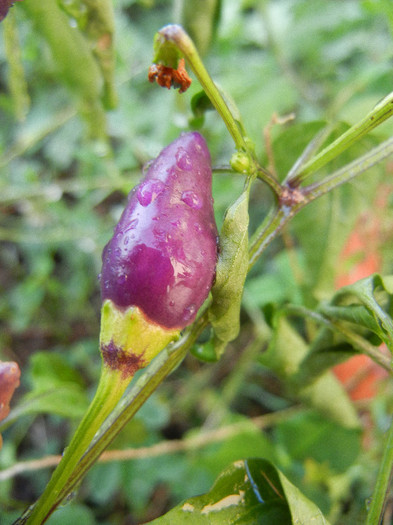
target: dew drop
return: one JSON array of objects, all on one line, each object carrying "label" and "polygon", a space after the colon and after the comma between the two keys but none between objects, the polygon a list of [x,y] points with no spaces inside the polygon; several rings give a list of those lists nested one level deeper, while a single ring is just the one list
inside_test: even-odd
[{"label": "dew drop", "polygon": [[129,242],[129,237],[127,236],[125,236],[123,243],[125,245],[127,245]]},{"label": "dew drop", "polygon": [[190,207],[194,209],[200,209],[202,206],[202,201],[199,197],[195,192],[191,190],[188,190],[183,192],[181,196],[181,200]]},{"label": "dew drop", "polygon": [[165,231],[164,229],[158,226],[155,226],[153,229],[153,233],[157,236],[159,237],[163,235],[164,235]]},{"label": "dew drop", "polygon": [[192,318],[196,311],[196,306],[193,304],[190,305],[184,309],[183,315],[183,319],[186,321],[190,320]]},{"label": "dew drop", "polygon": [[176,153],[175,155],[176,161],[176,165],[181,169],[187,171],[191,171],[193,168],[192,160],[187,152],[184,148],[180,147]]},{"label": "dew drop", "polygon": [[127,275],[123,274],[121,274],[120,276],[119,274],[117,281],[119,285],[124,285],[126,283],[127,279]]},{"label": "dew drop", "polygon": [[175,301],[174,300],[170,300],[169,302],[169,306],[173,307],[174,305],[175,307]]},{"label": "dew drop", "polygon": [[122,252],[121,248],[116,248],[114,253],[116,253],[114,254],[118,257],[120,257]]},{"label": "dew drop", "polygon": [[100,283],[102,275],[100,272],[97,277],[97,278]]},{"label": "dew drop", "polygon": [[152,202],[163,192],[165,188],[165,184],[161,181],[157,179],[150,179],[141,183],[137,191],[137,198],[140,204],[145,207],[149,205]]},{"label": "dew drop", "polygon": [[202,228],[200,224],[199,223],[195,223],[194,226],[194,228],[197,233],[201,233],[202,232]]},{"label": "dew drop", "polygon": [[126,230],[125,228],[125,232],[127,232],[131,230],[135,229],[139,221],[137,220],[139,219],[132,219],[128,224]]}]

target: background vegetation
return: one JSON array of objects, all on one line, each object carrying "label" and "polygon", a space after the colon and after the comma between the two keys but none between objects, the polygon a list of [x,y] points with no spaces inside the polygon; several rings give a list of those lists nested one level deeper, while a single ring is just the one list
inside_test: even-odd
[{"label": "background vegetation", "polygon": [[[234,147],[222,121],[214,111],[192,113],[191,102],[200,89],[196,80],[183,96],[147,82],[147,71],[152,59],[154,33],[166,23],[182,22],[194,39],[214,80],[235,100],[261,163],[282,178],[308,143],[326,123],[334,123],[333,138],[365,115],[392,89],[392,47],[393,21],[389,0],[304,0],[203,2],[205,8],[188,13],[181,2],[114,0],[114,42],[112,48],[110,11],[102,19],[87,0],[17,2],[1,25],[0,56],[0,241],[0,359],[17,361],[22,371],[21,385],[13,399],[13,410],[4,429],[0,465],[3,470],[19,462],[61,453],[85,410],[97,384],[100,368],[98,345],[100,298],[97,277],[100,271],[101,253],[133,185],[139,180],[142,166],[183,130],[199,126],[210,147],[214,166],[228,165]],[[261,457],[271,461],[336,524],[362,523],[373,488],[392,409],[392,385],[383,380],[383,370],[367,361],[355,377],[351,368],[350,396],[332,374],[316,396],[300,393],[291,378],[299,371],[299,363],[319,332],[318,322],[289,314],[284,305],[315,309],[321,301],[330,301],[336,290],[374,272],[392,274],[392,163],[384,163],[303,209],[280,238],[270,245],[247,278],[243,299],[241,332],[218,363],[204,363],[192,354],[156,392],[110,448],[126,451],[143,446],[137,458],[98,464],[92,469],[72,502],[58,511],[49,523],[136,524],[156,518],[186,498],[208,491],[221,471],[240,458]],[[49,467],[23,472],[1,481],[0,510],[2,524],[11,523],[42,491],[51,475]],[[213,190],[218,224],[222,223],[225,210],[241,193],[245,177],[227,171],[215,173]],[[393,125],[389,121],[326,168],[325,175],[392,135]],[[259,182],[253,186],[250,201],[250,232],[255,231],[274,200],[268,187]],[[334,334],[328,342],[339,362],[359,348]],[[369,343],[378,346],[382,339],[366,332]],[[393,500],[388,501],[385,521],[390,524]]]}]

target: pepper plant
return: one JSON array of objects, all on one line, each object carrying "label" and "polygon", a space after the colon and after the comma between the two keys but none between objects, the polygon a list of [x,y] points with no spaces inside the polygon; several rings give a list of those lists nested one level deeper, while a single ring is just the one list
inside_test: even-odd
[{"label": "pepper plant", "polygon": [[[45,522],[57,508],[73,494],[88,471],[162,383],[190,354],[217,367],[237,339],[242,337],[242,323],[245,313],[253,320],[254,334],[247,350],[285,386],[285,396],[312,413],[304,413],[304,432],[296,439],[304,441],[311,421],[329,435],[331,428],[336,429],[337,442],[358,443],[361,427],[357,410],[330,369],[358,352],[367,356],[390,378],[393,325],[391,314],[393,283],[391,276],[376,273],[334,292],[322,265],[319,276],[308,279],[314,284],[313,297],[307,296],[307,278],[299,289],[303,296],[292,301],[259,302],[247,286],[247,280],[257,286],[258,268],[280,234],[285,234],[290,223],[307,247],[305,268],[327,248],[333,256],[338,250],[324,214],[312,202],[322,202],[393,154],[393,138],[374,142],[372,132],[393,115],[393,93],[387,93],[366,115],[339,133],[332,124],[313,123],[311,136],[300,141],[304,148],[289,166],[285,158],[278,170],[274,151],[284,148],[286,140],[299,140],[290,130],[271,148],[271,135],[267,129],[265,161],[256,141],[252,139],[231,96],[218,87],[207,70],[193,40],[181,25],[171,24],[159,29],[153,40],[153,62],[145,78],[165,88],[179,88],[180,97],[185,97],[192,81],[200,87],[190,100],[193,116],[188,127],[200,127],[202,133],[186,130],[167,145],[152,163],[147,163],[142,181],[131,190],[127,204],[102,255],[102,268],[99,278],[102,298],[100,343],[102,362],[98,389],[42,495],[15,523],[37,524]],[[112,57],[113,12],[109,1],[94,9],[89,2],[60,5],[41,2],[39,6],[31,3],[24,7],[28,16],[41,28],[70,88],[77,91],[78,106],[99,146],[114,185],[119,183],[107,134],[105,111],[116,105]],[[285,456],[277,458],[246,455],[226,467],[209,491],[201,496],[194,495],[153,522],[158,523],[262,523],[329,523],[314,501],[294,485],[289,465],[284,474]],[[240,183],[238,194],[226,211],[217,234],[211,189],[212,177],[208,120],[213,108],[226,128],[227,162],[212,168],[215,179],[227,174]],[[367,524],[379,524],[385,510],[393,461],[392,450],[393,430],[390,426],[375,486],[365,513]],[[66,46],[58,48],[57,29],[72,14],[80,30],[73,35],[63,26]],[[255,209],[261,186],[272,204],[255,227]],[[71,60],[71,50],[80,64],[82,49],[90,69],[85,79]],[[295,220],[303,214],[320,227],[317,235]],[[287,426],[277,427],[287,438],[298,430],[298,422],[289,418]],[[338,197],[332,202],[331,214],[343,213],[345,229],[345,208]],[[221,3],[213,2],[211,36]],[[18,418],[18,408],[4,421],[5,428]],[[21,106],[26,99],[20,92],[13,94]],[[367,178],[371,194],[377,182]],[[21,403],[19,416],[30,412]],[[237,385],[228,384],[224,397]],[[94,17],[84,16],[86,7]],[[356,151],[347,162],[346,153]],[[330,519],[337,517],[331,509]]]}]

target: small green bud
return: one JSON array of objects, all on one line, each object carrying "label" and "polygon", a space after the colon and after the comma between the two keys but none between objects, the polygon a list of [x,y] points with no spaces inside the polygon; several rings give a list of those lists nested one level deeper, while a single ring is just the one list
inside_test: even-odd
[{"label": "small green bud", "polygon": [[199,344],[195,345],[191,348],[190,353],[195,357],[201,361],[206,362],[212,363],[213,362],[217,362],[218,358],[216,354],[215,347],[212,341],[208,341],[203,344]]},{"label": "small green bud", "polygon": [[248,154],[244,152],[237,152],[232,155],[230,162],[230,164],[233,170],[237,172],[245,174],[249,173],[251,162],[250,164],[250,159]]}]

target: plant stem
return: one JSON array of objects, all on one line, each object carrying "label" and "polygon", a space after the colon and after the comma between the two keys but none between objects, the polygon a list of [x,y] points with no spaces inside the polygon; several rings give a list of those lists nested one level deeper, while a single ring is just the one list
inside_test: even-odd
[{"label": "plant stem", "polygon": [[393,137],[375,148],[360,158],[345,166],[320,182],[299,189],[289,186],[283,186],[283,189],[288,191],[288,198],[284,201],[282,200],[268,215],[263,223],[254,234],[250,244],[249,259],[249,270],[253,266],[260,255],[267,246],[281,231],[284,226],[305,206],[312,201],[324,195],[333,189],[347,182],[356,176],[364,172],[371,167],[380,162],[393,153]]},{"label": "plant stem", "polygon": [[103,366],[100,379],[95,396],[87,412],[75,433],[70,444],[65,450],[62,460],[55,471],[44,492],[33,508],[31,514],[22,517],[22,521],[16,522],[32,525],[38,525],[45,522],[50,515],[69,492],[64,493],[64,487],[72,474],[104,421],[109,415],[120,399],[131,379],[130,377],[123,379],[120,373]]},{"label": "plant stem", "polygon": [[388,433],[384,452],[372,498],[371,499],[370,508],[367,517],[366,525],[379,525],[382,521],[386,497],[392,476],[393,468],[393,424],[391,424]]},{"label": "plant stem", "polygon": [[119,401],[132,378],[122,381],[118,374],[104,368],[96,394],[85,417],[78,428],[71,442],[43,494],[34,507],[26,512],[14,525],[37,525],[43,523],[57,507],[79,483],[101,454],[157,388],[160,383],[178,366],[207,324],[207,315],[202,315],[178,342],[170,345],[158,355],[146,371],[126,394],[120,404]]},{"label": "plant stem", "polygon": [[345,166],[320,182],[311,184],[303,189],[303,194],[305,195],[308,202],[328,192],[358,175],[364,172],[376,164],[380,162],[393,153],[393,138],[390,138],[364,155]]},{"label": "plant stem", "polygon": [[123,428],[170,373],[175,370],[185,357],[187,353],[207,324],[207,315],[202,315],[184,335],[180,340],[170,345],[159,354],[146,371],[126,394],[119,404],[115,408],[98,433],[95,440],[84,455],[78,465],[78,469],[74,471],[67,484],[60,495],[64,498],[80,482],[90,468]]},{"label": "plant stem", "polygon": [[207,71],[202,61],[192,40],[180,25],[168,25],[162,28],[159,33],[163,39],[172,43],[178,48],[187,60],[190,66],[213,105],[222,118],[238,149],[248,151],[246,143],[242,133],[239,127],[223,97]]},{"label": "plant stem", "polygon": [[297,186],[309,176],[335,158],[391,116],[393,115],[393,91],[376,105],[372,111],[358,123],[353,126],[313,158],[307,162],[292,180],[292,184]]}]

